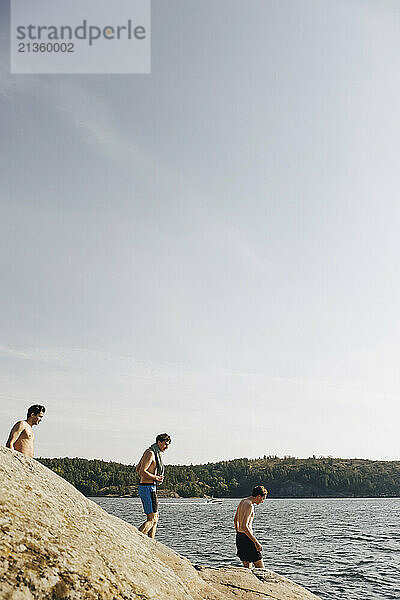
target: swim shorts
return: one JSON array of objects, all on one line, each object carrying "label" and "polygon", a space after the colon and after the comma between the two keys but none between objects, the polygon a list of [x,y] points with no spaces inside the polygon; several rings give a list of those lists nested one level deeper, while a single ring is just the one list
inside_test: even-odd
[{"label": "swim shorts", "polygon": [[258,551],[254,543],[245,533],[241,532],[237,532],[236,537],[237,555],[241,561],[246,562],[251,562],[253,563],[262,559],[261,552]]},{"label": "swim shorts", "polygon": [[141,499],[143,507],[145,514],[156,513],[158,510],[158,505],[156,489],[156,484],[145,484],[139,484],[138,490],[140,499]]}]

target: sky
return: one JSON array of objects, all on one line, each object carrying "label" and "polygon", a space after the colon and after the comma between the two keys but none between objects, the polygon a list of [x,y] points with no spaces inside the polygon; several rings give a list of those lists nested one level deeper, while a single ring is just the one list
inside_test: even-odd
[{"label": "sky", "polygon": [[165,457],[166,463],[185,464],[268,455],[359,457],[383,460],[399,460],[400,228],[399,180],[400,168],[400,4],[395,0],[173,0],[152,0],[152,71],[150,75],[11,75],[9,61],[9,7],[3,0],[0,10],[0,438],[3,444],[14,421],[24,418],[28,405],[45,404],[47,416],[36,429],[36,456],[76,456],[134,463],[159,432],[168,432],[174,440]]}]

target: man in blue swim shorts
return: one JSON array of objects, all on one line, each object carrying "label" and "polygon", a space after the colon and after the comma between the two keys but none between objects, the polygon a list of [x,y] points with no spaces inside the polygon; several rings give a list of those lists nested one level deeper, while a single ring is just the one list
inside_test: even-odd
[{"label": "man in blue swim shorts", "polygon": [[164,433],[156,436],[156,442],[149,447],[144,453],[139,462],[135,470],[140,474],[139,494],[147,520],[139,527],[139,531],[148,536],[154,539],[156,531],[158,519],[157,484],[162,482],[164,477],[164,467],[162,459],[162,453],[167,449],[171,442],[171,438],[168,434]]}]

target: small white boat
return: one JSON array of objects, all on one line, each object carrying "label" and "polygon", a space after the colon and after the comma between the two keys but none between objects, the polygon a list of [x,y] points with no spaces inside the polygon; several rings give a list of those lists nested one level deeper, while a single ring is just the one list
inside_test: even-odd
[{"label": "small white boat", "polygon": [[222,498],[218,498],[210,497],[212,498],[207,498],[205,502],[207,504],[219,504],[223,503],[223,499]]}]

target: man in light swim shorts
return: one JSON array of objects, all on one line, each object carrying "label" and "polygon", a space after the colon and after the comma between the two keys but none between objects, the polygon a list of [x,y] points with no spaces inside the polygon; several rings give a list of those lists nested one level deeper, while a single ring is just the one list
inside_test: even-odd
[{"label": "man in light swim shorts", "polygon": [[254,517],[254,504],[258,505],[263,503],[268,493],[265,487],[261,486],[257,486],[253,488],[251,496],[241,500],[235,513],[234,521],[236,532],[236,538],[237,554],[245,567],[249,569],[252,562],[256,568],[264,568],[261,552],[262,547],[256,538],[253,533],[252,524]]},{"label": "man in light swim shorts", "polygon": [[162,483],[164,476],[164,467],[162,459],[162,453],[167,449],[171,442],[171,438],[168,434],[164,433],[156,436],[156,442],[147,449],[142,456],[136,468],[137,471],[140,475],[139,494],[147,520],[138,528],[142,533],[154,539],[156,531],[158,519],[157,483]]},{"label": "man in light swim shorts", "polygon": [[26,420],[18,421],[12,428],[5,446],[19,452],[29,457],[34,457],[34,441],[33,426],[40,423],[46,410],[44,406],[40,405],[33,405],[28,408]]}]

